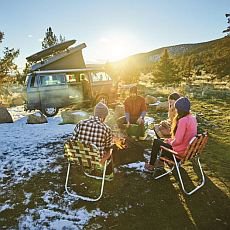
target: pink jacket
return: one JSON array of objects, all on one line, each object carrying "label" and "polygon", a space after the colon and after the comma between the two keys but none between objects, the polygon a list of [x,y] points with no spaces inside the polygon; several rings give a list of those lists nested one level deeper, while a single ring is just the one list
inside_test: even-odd
[{"label": "pink jacket", "polygon": [[190,141],[193,137],[197,135],[197,122],[195,117],[190,114],[182,118],[178,121],[177,128],[175,135],[176,136],[172,139],[169,139],[168,143],[172,145],[173,150],[177,152],[182,156],[184,156],[184,153]]}]

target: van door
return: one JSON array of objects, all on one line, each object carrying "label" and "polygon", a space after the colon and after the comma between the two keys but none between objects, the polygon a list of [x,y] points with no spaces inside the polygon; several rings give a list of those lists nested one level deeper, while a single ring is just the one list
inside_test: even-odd
[{"label": "van door", "polygon": [[40,109],[41,104],[40,103],[40,96],[38,82],[37,76],[33,74],[32,74],[28,76],[27,81],[26,87],[27,95],[27,109],[30,110],[36,109]]},{"label": "van door", "polygon": [[40,74],[39,77],[39,86],[41,105],[42,108],[50,107],[54,107],[58,108],[66,106],[69,102],[69,97],[68,86],[66,82],[66,77],[64,73],[57,73],[53,74]]}]

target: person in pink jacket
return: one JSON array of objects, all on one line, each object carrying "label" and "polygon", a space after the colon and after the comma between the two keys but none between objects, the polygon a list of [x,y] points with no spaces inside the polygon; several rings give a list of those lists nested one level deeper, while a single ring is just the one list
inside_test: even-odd
[{"label": "person in pink jacket", "polygon": [[[178,159],[179,160],[184,157],[184,154],[187,147],[190,141],[193,137],[197,135],[197,122],[195,117],[190,114],[190,103],[189,99],[185,97],[181,97],[175,102],[175,106],[177,114],[174,119],[172,124],[171,133],[171,138],[167,139],[164,141],[160,139],[154,139],[151,154],[150,162],[145,164],[145,169],[152,171],[154,170],[154,167],[158,167],[160,165],[154,165],[155,162],[157,158],[157,154],[158,154],[160,150],[160,146],[164,146],[168,148],[172,149],[177,152],[179,156]],[[162,156],[166,156],[168,158],[173,160],[172,154],[171,153],[166,151],[162,151]]]}]

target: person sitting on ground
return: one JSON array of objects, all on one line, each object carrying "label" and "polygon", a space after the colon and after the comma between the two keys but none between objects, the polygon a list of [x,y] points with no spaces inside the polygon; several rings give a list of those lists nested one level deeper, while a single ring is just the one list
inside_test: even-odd
[{"label": "person sitting on ground", "polygon": [[126,124],[126,128],[129,128],[130,124],[135,124],[139,125],[139,130],[136,136],[139,137],[143,137],[145,132],[144,125],[144,119],[147,111],[147,107],[145,102],[145,98],[139,95],[137,95],[137,88],[138,87],[134,86],[130,88],[130,96],[127,98],[126,99],[124,103],[125,109],[125,116],[120,117],[117,121],[118,126],[121,130],[122,129],[124,128],[124,124]]},{"label": "person sitting on ground", "polygon": [[[171,129],[172,137],[164,141],[160,139],[154,139],[154,141],[152,147],[150,162],[145,164],[145,169],[150,170],[148,171],[153,171],[155,167],[161,166],[163,162],[160,162],[160,165],[154,165],[156,161],[157,157],[157,153],[158,154],[160,150],[160,146],[164,146],[170,149],[172,149],[178,153],[178,162],[181,158],[185,157],[184,154],[186,149],[189,144],[190,140],[195,136],[197,135],[197,122],[195,117],[191,115],[190,110],[190,103],[189,99],[185,97],[180,97],[175,103],[176,112],[177,114],[174,118]],[[172,160],[173,160],[173,157],[171,153],[163,150],[161,156],[164,156]]]},{"label": "person sitting on ground", "polygon": [[178,93],[174,92],[168,96],[168,106],[169,104],[168,111],[168,119],[164,121],[161,121],[160,124],[156,124],[154,127],[155,132],[158,138],[167,138],[171,136],[171,132],[170,134],[171,129],[171,125],[176,114],[175,107],[175,101],[180,98],[180,95]]},{"label": "person sitting on ground", "polygon": [[81,79],[82,85],[84,98],[86,99],[90,99],[90,92],[91,88],[90,90],[90,85],[89,81],[84,74],[83,76],[82,74]]},{"label": "person sitting on ground", "polygon": [[[100,154],[101,159],[102,157],[101,163],[103,164],[105,160],[109,159],[112,153],[112,139],[113,137],[111,128],[107,126],[104,122],[109,112],[108,108],[104,103],[100,102],[95,106],[94,112],[94,116],[90,117],[89,119],[80,121],[76,126],[74,130],[74,134],[72,139],[81,141],[87,143],[91,143],[97,146],[99,150]],[[112,164],[113,163],[109,164],[106,171],[106,175],[114,173],[113,172],[113,168]]]}]

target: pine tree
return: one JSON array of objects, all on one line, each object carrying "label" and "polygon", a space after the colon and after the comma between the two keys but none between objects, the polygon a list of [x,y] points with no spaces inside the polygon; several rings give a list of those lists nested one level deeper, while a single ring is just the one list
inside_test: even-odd
[{"label": "pine tree", "polygon": [[2,42],[4,35],[4,33],[0,31],[0,44]]},{"label": "pine tree", "polygon": [[176,73],[177,71],[176,65],[173,61],[169,56],[168,51],[169,50],[165,49],[163,55],[162,55],[155,71],[154,72],[154,82],[161,83],[174,83],[179,81],[180,79],[178,78]]},{"label": "pine tree", "polygon": [[[0,56],[0,86],[1,88],[1,84],[5,81],[6,78],[9,74],[10,73],[14,71],[15,72],[17,72],[17,66],[14,62],[15,58],[18,57],[19,53],[19,50],[11,49],[10,49],[7,47],[5,47],[3,51],[3,55],[2,59]],[[4,33],[2,32],[0,32],[0,43],[1,43],[4,37]]]},{"label": "pine tree", "polygon": [[53,32],[51,27],[49,27],[46,32],[45,35],[45,37],[42,42],[42,49],[45,49],[57,44],[58,44],[58,40],[56,35]]}]

